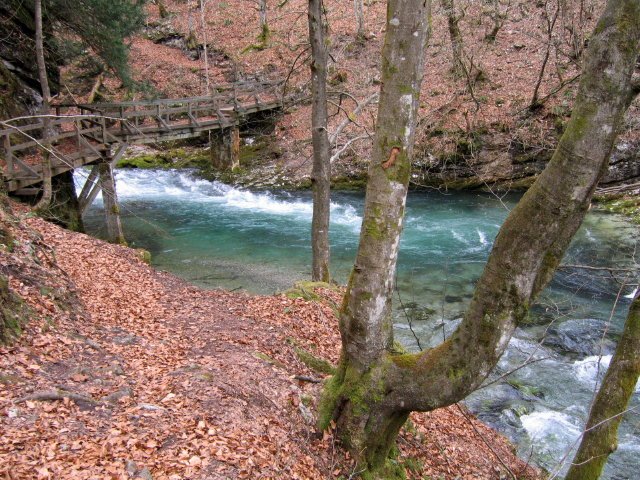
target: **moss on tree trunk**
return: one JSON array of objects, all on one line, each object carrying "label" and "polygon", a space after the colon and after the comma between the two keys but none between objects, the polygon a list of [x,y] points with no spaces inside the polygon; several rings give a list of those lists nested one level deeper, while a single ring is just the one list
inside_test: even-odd
[{"label": "moss on tree trunk", "polygon": [[12,293],[9,287],[7,278],[0,274],[0,343],[7,343],[14,339],[20,335],[22,326],[25,320],[24,307],[19,298]]},{"label": "moss on tree trunk", "polygon": [[440,346],[418,354],[394,353],[391,314],[391,297],[408,183],[417,105],[422,71],[422,54],[426,40],[428,2],[411,0],[391,0],[388,4],[387,31],[383,52],[381,96],[358,251],[339,317],[343,347],[339,372],[327,383],[321,404],[319,427],[326,427],[332,418],[336,423],[337,434],[370,478],[393,478],[387,455],[406,416],[410,411],[428,411],[458,402],[480,385],[497,363],[518,324],[526,318],[530,306],[550,280],[571,239],[586,214],[595,188],[606,167],[624,113],[631,99],[631,77],[635,67],[640,37],[640,4],[634,0],[610,0],[590,42],[572,117],[551,162],[502,225],[472,300],[459,328]]},{"label": "moss on tree trunk", "polygon": [[40,215],[44,218],[63,227],[76,232],[83,232],[84,228],[74,184],[73,171],[68,171],[52,178],[52,200],[49,206],[40,211]]},{"label": "moss on tree trunk", "polygon": [[597,480],[600,476],[609,455],[617,449],[617,432],[624,413],[633,394],[640,374],[640,293],[638,293],[631,306],[626,320],[624,330],[591,409],[582,440],[565,480]]}]

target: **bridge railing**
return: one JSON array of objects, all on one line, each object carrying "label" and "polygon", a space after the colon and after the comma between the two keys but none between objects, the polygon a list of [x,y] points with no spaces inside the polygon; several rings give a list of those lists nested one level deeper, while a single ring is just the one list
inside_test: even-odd
[{"label": "bridge railing", "polygon": [[209,129],[216,124],[221,128],[234,124],[241,116],[267,108],[272,108],[281,104],[278,96],[279,82],[239,82],[238,83],[215,86],[212,95],[177,99],[163,99],[87,104],[60,105],[56,106],[58,115],[74,110],[80,114],[92,113],[105,117],[108,131],[111,135],[123,138],[139,138],[178,129]]},{"label": "bridge railing", "polygon": [[139,143],[167,139],[176,133],[192,136],[200,131],[222,128],[238,123],[244,115],[281,106],[279,93],[280,84],[276,82],[240,82],[233,84],[215,86],[212,95],[177,99],[162,99],[111,103],[54,105],[55,115],[30,117],[8,120],[0,124],[0,150],[2,154],[4,175],[9,182],[9,190],[35,183],[41,178],[42,161],[48,153],[54,171],[68,169],[89,163],[100,157],[115,144],[132,142]]},{"label": "bridge railing", "polygon": [[108,148],[110,142],[103,118],[95,115],[72,115],[63,117],[53,116],[41,116],[3,122],[4,126],[0,131],[0,145],[4,161],[4,174],[9,179],[41,178],[41,163],[44,155],[48,154],[53,169],[61,167],[73,168],[75,160],[88,157],[99,157],[102,151]]}]

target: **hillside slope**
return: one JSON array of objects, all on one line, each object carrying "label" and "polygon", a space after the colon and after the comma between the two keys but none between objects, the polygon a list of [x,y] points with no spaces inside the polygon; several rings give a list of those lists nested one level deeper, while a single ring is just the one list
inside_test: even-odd
[{"label": "hillside slope", "polygon": [[[0,347],[0,474],[7,478],[78,479],[101,478],[187,479],[258,478],[348,478],[354,465],[334,443],[331,429],[318,436],[314,427],[314,415],[323,374],[306,365],[321,368],[310,357],[337,362],[340,341],[333,308],[341,295],[334,291],[320,288],[317,302],[283,295],[263,297],[197,289],[168,274],[156,272],[140,261],[136,251],[65,230],[39,219],[28,219],[10,226],[17,248],[11,253],[0,247],[0,273],[7,276],[13,293],[22,298],[32,317],[19,341],[10,346]],[[486,479],[503,478],[506,464],[519,478],[535,478],[535,472],[516,459],[507,441],[460,409],[453,408],[413,416],[400,439],[398,462],[406,467],[409,478],[433,477]],[[31,254],[32,246],[40,250],[36,263]]]},{"label": "hillside slope", "polygon": [[[561,3],[568,9],[561,9],[558,2],[457,2],[452,19],[462,33],[464,73],[454,74],[449,20],[441,2],[433,2],[433,29],[426,62],[413,181],[414,185],[454,188],[519,188],[528,186],[545,165],[569,116],[580,65],[580,54],[604,3],[600,0]],[[148,6],[148,27],[131,42],[131,60],[135,76],[159,96],[192,96],[207,93],[203,47],[206,37],[210,87],[231,81],[287,79],[287,93],[297,93],[298,102],[290,105],[274,136],[282,156],[270,161],[256,177],[283,171],[286,179],[306,179],[310,170],[310,114],[306,3],[301,0],[289,0],[278,4],[267,2],[268,38],[261,41],[257,2],[245,0],[206,3],[202,13],[197,1],[165,0],[162,19],[157,4]],[[349,144],[334,164],[335,179],[358,180],[365,174],[376,107],[372,101],[356,115],[355,110],[379,90],[380,51],[385,29],[385,1],[365,2],[366,39],[357,39],[352,2],[325,1],[330,43],[329,85],[331,114],[330,133],[347,118],[352,119],[333,144],[337,150]],[[612,159],[612,169],[602,183],[605,187],[640,179],[640,164],[637,160],[637,106],[628,115],[627,128]],[[125,94],[116,79],[106,77],[99,92],[106,98],[117,98]],[[76,87],[76,97],[88,93],[92,81]],[[70,83],[78,72],[68,68],[65,76]],[[539,81],[536,108],[530,108]]]}]

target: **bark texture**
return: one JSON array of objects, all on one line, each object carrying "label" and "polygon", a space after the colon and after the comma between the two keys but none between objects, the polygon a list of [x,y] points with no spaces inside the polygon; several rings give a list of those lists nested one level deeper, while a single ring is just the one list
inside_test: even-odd
[{"label": "bark texture", "polygon": [[35,40],[36,60],[38,68],[38,73],[42,96],[42,114],[46,116],[42,119],[43,129],[43,139],[42,143],[45,150],[42,155],[43,194],[34,209],[41,210],[47,208],[50,204],[52,199],[51,168],[50,156],[48,150],[48,138],[50,134],[50,120],[46,117],[50,112],[50,104],[51,94],[49,86],[44,55],[43,26],[42,28],[42,4],[41,0],[35,0]]},{"label": "bark texture", "polygon": [[600,476],[609,455],[617,449],[617,432],[624,413],[635,390],[636,384],[640,375],[640,293],[638,293],[632,303],[625,324],[623,334],[619,341],[614,355],[592,406],[581,443],[565,480],[597,480]]},{"label": "bark texture", "polygon": [[[7,277],[0,272],[0,344],[9,343],[20,334],[22,322],[24,321],[25,313],[21,300],[11,291]],[[0,177],[0,249],[8,251],[12,251],[14,244],[14,240],[10,228],[10,224],[15,222],[6,195],[4,184]]]},{"label": "bark texture", "polygon": [[84,228],[79,203],[74,184],[73,171],[69,170],[52,178],[52,202],[48,209],[47,219],[56,223],[72,231],[83,232]]},{"label": "bark texture", "polygon": [[330,147],[327,128],[327,106],[326,87],[328,51],[325,41],[325,32],[322,17],[322,0],[309,0],[308,10],[309,38],[312,50],[311,73],[312,108],[312,120],[313,169],[312,173],[313,195],[312,240],[312,280],[328,282],[330,278],[329,264],[330,260],[329,228],[330,212]]},{"label": "bark texture", "polygon": [[105,161],[99,164],[99,175],[102,192],[104,208],[105,221],[107,229],[107,239],[109,242],[126,245],[120,219],[120,212],[116,193],[115,180],[113,176],[113,170],[110,161]]},{"label": "bark texture", "polygon": [[43,98],[43,105],[48,110],[51,94],[48,81],[44,52],[44,46],[42,20],[42,4],[41,0],[35,0],[35,37],[36,60],[38,68],[38,73],[41,90]]},{"label": "bark texture", "polygon": [[365,31],[364,8],[363,4],[363,0],[354,0],[354,14],[356,19],[357,27],[356,40],[362,41],[366,39]]},{"label": "bark texture", "polygon": [[267,14],[268,16],[267,0],[258,0],[258,9],[260,26],[260,30],[259,39],[265,47],[270,35],[270,30],[268,25],[268,21]]},{"label": "bark texture", "polygon": [[406,419],[409,410],[382,405],[386,394],[387,371],[390,364],[386,359],[393,342],[390,309],[399,241],[405,207],[418,104],[424,68],[424,56],[429,26],[430,2],[422,0],[389,0],[387,12],[387,31],[382,54],[382,82],[375,136],[367,186],[365,208],[358,252],[340,314],[343,353],[339,370],[326,388],[321,408],[320,426],[324,427],[332,418],[336,419],[340,437],[365,469],[375,477],[388,478],[393,476],[386,459],[400,428]]},{"label": "bark texture", "polygon": [[455,77],[463,77],[465,74],[465,67],[463,63],[463,38],[459,26],[460,17],[456,15],[454,0],[441,0],[442,6],[446,15],[449,34],[452,50],[452,71]]},{"label": "bark texture", "polygon": [[597,26],[588,49],[581,82],[570,122],[548,166],[510,214],[500,230],[469,307],[459,328],[446,342],[435,348],[417,355],[394,357],[392,392],[387,401],[391,404],[401,404],[412,410],[429,410],[448,405],[462,399],[480,385],[500,358],[518,323],[526,317],[529,308],[540,292],[549,282],[569,243],[585,216],[598,181],[606,170],[613,144],[630,99],[630,80],[634,70],[640,35],[640,5],[633,0],[617,1],[610,0]]},{"label": "bark texture", "polygon": [[606,170],[612,147],[630,98],[630,81],[635,66],[640,36],[640,3],[632,0],[610,0],[592,36],[572,117],[549,165],[511,213],[501,228],[470,305],[460,326],[448,340],[436,348],[417,354],[394,353],[390,309],[396,261],[409,174],[409,162],[422,69],[422,54],[427,28],[426,4],[415,0],[389,1],[387,35],[383,52],[382,90],[358,253],[341,310],[342,358],[338,372],[327,385],[321,405],[319,426],[324,427],[334,418],[339,436],[363,466],[375,476],[385,479],[384,461],[402,423],[410,411],[428,411],[455,403],[477,388],[493,368],[505,349],[516,327],[526,316],[533,301],[550,280],[572,237],[585,216],[598,180]]}]

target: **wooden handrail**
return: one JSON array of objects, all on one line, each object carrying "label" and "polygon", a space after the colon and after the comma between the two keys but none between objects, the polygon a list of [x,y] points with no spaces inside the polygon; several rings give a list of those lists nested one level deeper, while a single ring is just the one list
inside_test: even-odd
[{"label": "wooden handrail", "polygon": [[114,145],[122,146],[129,143],[145,143],[198,135],[203,131],[226,128],[241,122],[244,116],[259,111],[279,108],[283,105],[277,89],[282,82],[249,82],[216,86],[214,95],[173,99],[163,99],[110,103],[84,104],[54,104],[56,115],[48,121],[52,132],[47,138],[46,145],[42,138],[42,122],[35,123],[36,117],[7,120],[16,127],[0,129],[0,151],[6,162],[5,180],[10,190],[37,183],[41,177],[41,168],[36,159],[45,148],[52,152],[52,164],[57,173],[91,163],[100,158]]}]

